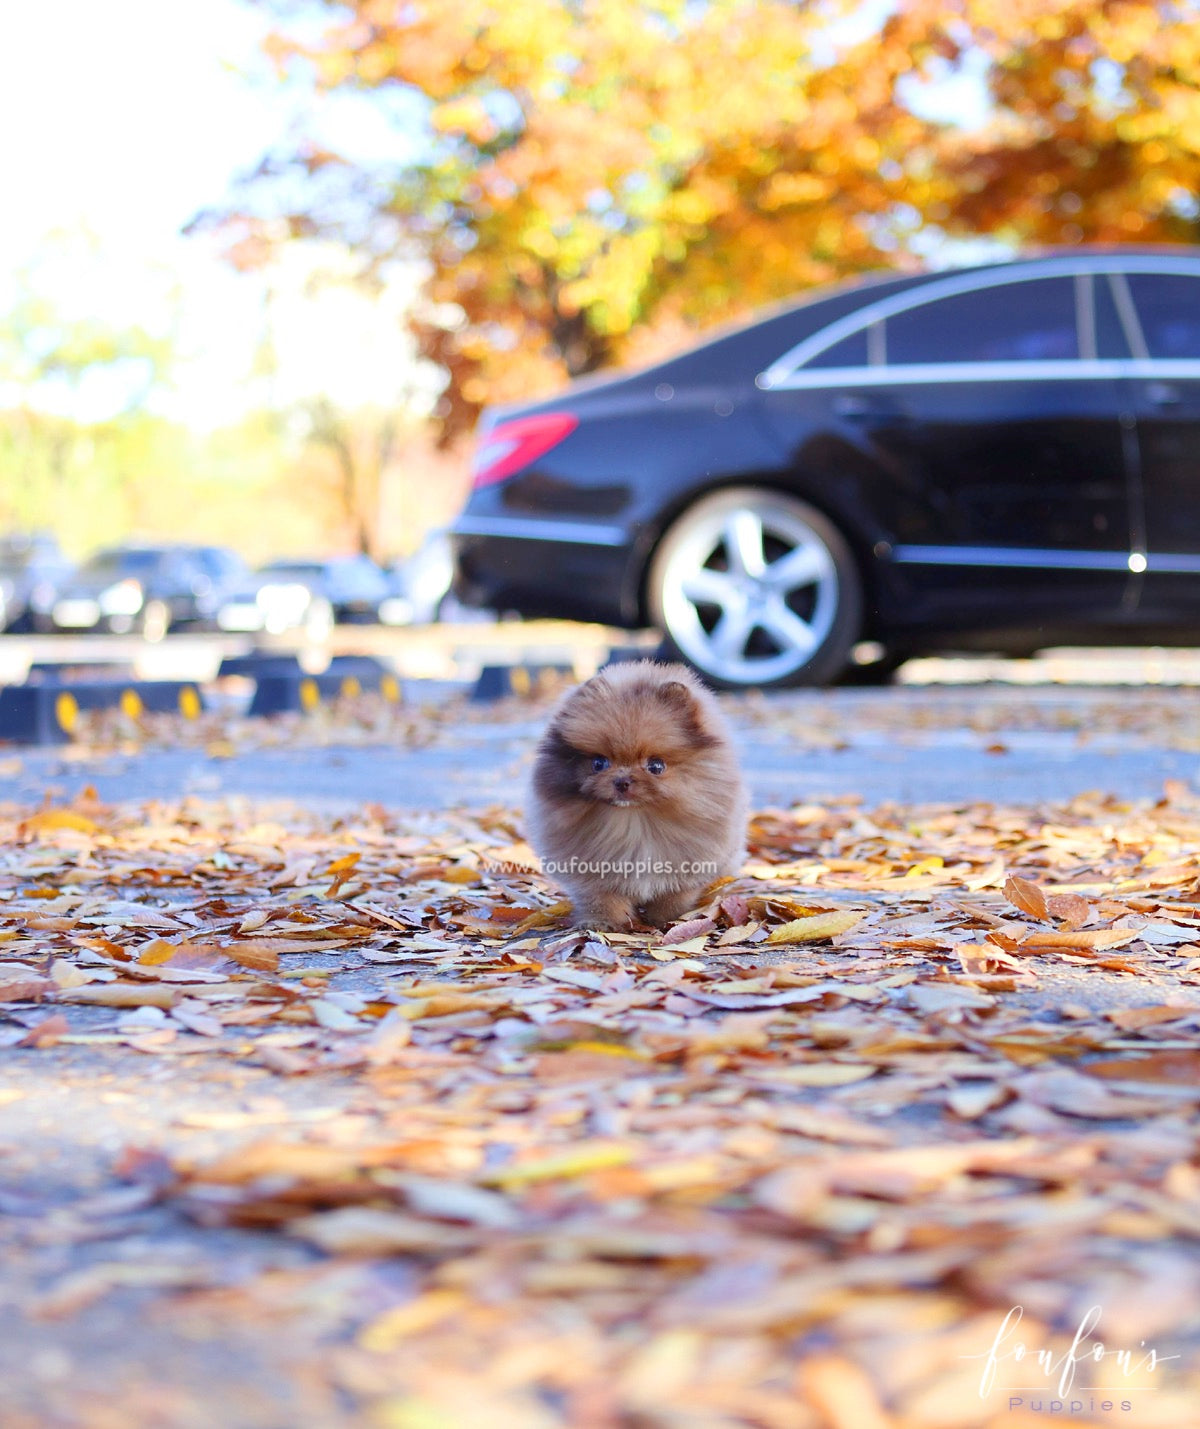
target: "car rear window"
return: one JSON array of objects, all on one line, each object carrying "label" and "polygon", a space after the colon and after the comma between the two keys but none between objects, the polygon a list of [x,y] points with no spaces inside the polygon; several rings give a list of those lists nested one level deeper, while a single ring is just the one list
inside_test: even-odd
[{"label": "car rear window", "polygon": [[137,575],[147,575],[158,569],[167,558],[166,552],[150,550],[117,550],[97,553],[82,568],[87,575],[99,577]]},{"label": "car rear window", "polygon": [[886,319],[886,358],[888,365],[947,363],[1041,362],[1079,358],[1075,289],[1071,276],[1003,283],[940,298]]},{"label": "car rear window", "polygon": [[1200,360],[1200,278],[1177,274],[1130,274],[1128,280],[1149,355],[1153,359]]}]

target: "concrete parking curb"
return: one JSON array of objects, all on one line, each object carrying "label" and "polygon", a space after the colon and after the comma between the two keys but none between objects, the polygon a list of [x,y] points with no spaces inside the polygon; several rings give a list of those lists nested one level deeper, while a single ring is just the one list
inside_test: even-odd
[{"label": "concrete parking curb", "polygon": [[298,670],[291,673],[265,675],[257,679],[255,692],[248,711],[250,718],[288,712],[310,712],[329,699],[354,697],[366,690],[380,693],[388,703],[398,703],[402,697],[401,684],[394,674],[379,667],[374,670],[364,669],[358,672],[332,669],[322,674],[310,675]]},{"label": "concrete parking curb", "polygon": [[146,712],[173,712],[194,719],[206,708],[199,685],[190,681],[117,681],[86,679],[10,686],[0,690],[0,741],[21,744],[54,744],[67,742],[73,735],[81,711],[117,708],[134,720]]}]

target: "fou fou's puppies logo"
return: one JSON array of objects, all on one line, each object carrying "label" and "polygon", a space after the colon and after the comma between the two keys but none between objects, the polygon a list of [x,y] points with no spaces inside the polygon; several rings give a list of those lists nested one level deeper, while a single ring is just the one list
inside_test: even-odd
[{"label": "fou fou's puppies logo", "polygon": [[1065,1418],[1086,1416],[1135,1413],[1138,1397],[1154,1389],[1153,1377],[1162,1364],[1181,1357],[1164,1353],[1142,1340],[1137,1347],[1119,1347],[1107,1344],[1097,1335],[1103,1310],[1097,1305],[1090,1307],[1080,1320],[1069,1346],[1059,1351],[1023,1336],[1019,1328],[1025,1312],[1020,1305],[1012,1307],[1000,1322],[991,1346],[979,1353],[962,1357],[983,1361],[978,1391],[981,1398],[1003,1393],[1010,1412],[1022,1411]]}]

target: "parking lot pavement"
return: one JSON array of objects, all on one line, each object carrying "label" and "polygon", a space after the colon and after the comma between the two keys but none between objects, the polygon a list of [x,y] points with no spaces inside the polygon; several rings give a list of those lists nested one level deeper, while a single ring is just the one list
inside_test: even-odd
[{"label": "parking lot pavement", "polygon": [[[727,698],[754,802],[761,806],[851,796],[867,803],[1061,800],[1097,787],[1127,799],[1158,797],[1167,779],[1200,784],[1200,692],[1189,689],[1073,688],[982,685],[798,692]],[[360,733],[339,743],[336,726],[323,725],[318,743],[298,725],[295,742],[265,748],[225,743],[218,758],[198,748],[145,747],[133,752],[27,749],[0,756],[0,800],[71,796],[90,784],[103,799],[247,796],[258,799],[289,798],[332,810],[377,802],[393,808],[436,809],[520,803],[526,772],[549,704],[511,700],[481,709],[455,696],[430,713],[430,725],[419,744],[404,744],[414,728],[364,744]]]}]

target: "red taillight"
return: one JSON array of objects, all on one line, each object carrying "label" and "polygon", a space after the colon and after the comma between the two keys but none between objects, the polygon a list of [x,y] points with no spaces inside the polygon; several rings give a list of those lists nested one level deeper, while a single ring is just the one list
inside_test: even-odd
[{"label": "red taillight", "polygon": [[527,465],[566,438],[580,424],[575,416],[565,413],[550,413],[519,418],[501,423],[486,433],[475,453],[473,464],[473,486],[479,488],[496,483]]}]

